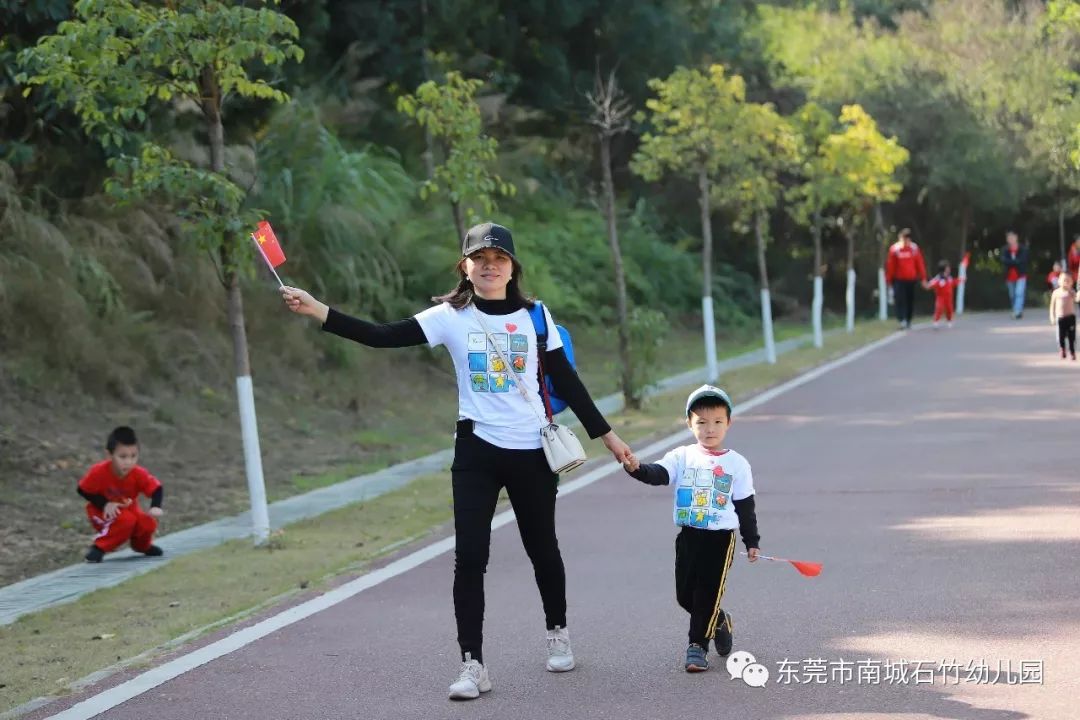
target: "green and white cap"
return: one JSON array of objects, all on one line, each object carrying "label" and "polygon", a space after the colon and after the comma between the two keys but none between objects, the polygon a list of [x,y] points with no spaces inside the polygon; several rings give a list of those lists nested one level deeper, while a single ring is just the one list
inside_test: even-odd
[{"label": "green and white cap", "polygon": [[733,412],[733,405],[730,398],[726,392],[720,388],[706,384],[696,389],[690,393],[686,403],[686,416],[689,417],[693,404],[703,398],[710,397],[718,398],[727,406],[729,414]]}]

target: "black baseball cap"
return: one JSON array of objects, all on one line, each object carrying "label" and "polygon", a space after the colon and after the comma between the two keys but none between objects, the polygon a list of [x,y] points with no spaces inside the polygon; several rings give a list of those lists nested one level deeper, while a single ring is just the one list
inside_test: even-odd
[{"label": "black baseball cap", "polygon": [[498,249],[515,258],[515,250],[511,232],[507,227],[493,223],[487,222],[472,227],[467,233],[464,239],[462,249],[462,257],[466,257],[479,250],[490,247]]}]

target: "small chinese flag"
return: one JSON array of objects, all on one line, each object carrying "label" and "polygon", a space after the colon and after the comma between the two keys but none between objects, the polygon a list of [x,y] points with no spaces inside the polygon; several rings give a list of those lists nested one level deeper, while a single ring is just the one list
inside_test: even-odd
[{"label": "small chinese flag", "polygon": [[961,261],[960,266],[964,268],[968,267],[970,260],[970,252],[967,252]]},{"label": "small chinese flag", "polygon": [[265,258],[272,268],[276,268],[286,261],[286,257],[280,244],[275,235],[273,230],[267,221],[259,221],[257,229],[253,236]]}]

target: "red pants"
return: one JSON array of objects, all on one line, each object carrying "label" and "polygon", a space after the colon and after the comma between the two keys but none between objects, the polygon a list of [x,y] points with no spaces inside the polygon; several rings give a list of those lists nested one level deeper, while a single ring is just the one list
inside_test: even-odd
[{"label": "red pants", "polygon": [[97,533],[93,544],[105,552],[112,552],[130,541],[132,549],[138,552],[144,552],[151,547],[153,535],[157,528],[157,519],[142,511],[134,501],[128,507],[120,509],[111,522],[106,520],[102,511],[91,504],[86,505],[87,516]]},{"label": "red pants", "polygon": [[951,322],[953,318],[954,307],[951,299],[945,299],[939,298],[935,300],[934,321],[939,321],[944,313],[947,320]]}]

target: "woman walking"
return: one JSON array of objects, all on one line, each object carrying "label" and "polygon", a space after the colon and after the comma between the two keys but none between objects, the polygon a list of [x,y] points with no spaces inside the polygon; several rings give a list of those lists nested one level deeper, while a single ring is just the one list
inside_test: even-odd
[{"label": "woman walking", "polygon": [[[408,319],[381,325],[339,313],[300,289],[285,287],[281,292],[289,310],[319,319],[324,330],[371,347],[446,346],[455,366],[459,404],[454,460],[451,469],[456,542],[453,596],[462,664],[460,675],[449,687],[450,699],[472,699],[492,688],[483,656],[484,576],[489,557],[490,527],[501,487],[505,487],[516,516],[522,543],[532,563],[546,618],[549,672],[565,672],[574,668],[566,617],[565,573],[555,529],[555,505],[558,476],[550,469],[541,445],[540,420],[546,413],[540,386],[541,367],[592,438],[600,438],[619,464],[630,458],[630,448],[611,430],[568,360],[549,311],[543,308],[547,331],[546,348],[540,344],[529,311],[536,303],[524,295],[520,286],[523,270],[509,229],[487,222],[469,230],[463,242],[462,257],[456,268],[460,280],[449,293],[433,299],[437,304]],[[528,399],[510,389],[517,381],[526,385]]]}]

